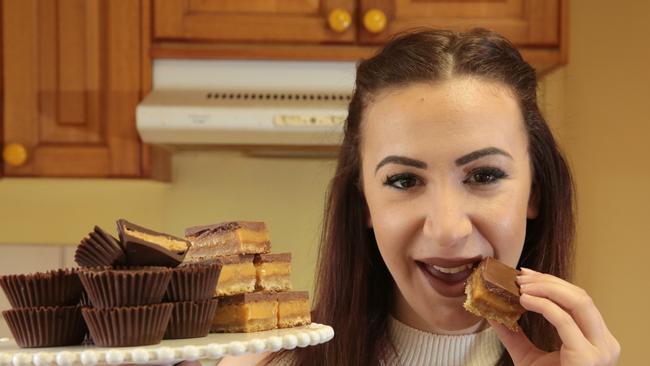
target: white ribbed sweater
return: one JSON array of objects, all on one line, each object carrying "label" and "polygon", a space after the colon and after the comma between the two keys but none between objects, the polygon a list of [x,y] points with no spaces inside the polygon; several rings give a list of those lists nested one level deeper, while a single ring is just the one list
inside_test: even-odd
[{"label": "white ribbed sweater", "polygon": [[441,335],[424,332],[410,327],[389,316],[389,336],[397,352],[397,357],[387,361],[384,365],[393,366],[442,365],[447,366],[459,365],[468,366],[491,366],[496,364],[504,349],[495,332],[491,327],[477,333],[462,335]]}]

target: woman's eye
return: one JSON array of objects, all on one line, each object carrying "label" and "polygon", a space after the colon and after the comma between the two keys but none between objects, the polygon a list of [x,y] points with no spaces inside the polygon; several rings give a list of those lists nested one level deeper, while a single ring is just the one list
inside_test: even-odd
[{"label": "woman's eye", "polygon": [[472,171],[464,181],[466,183],[480,185],[495,183],[499,180],[507,177],[507,174],[500,169],[496,168],[480,168]]},{"label": "woman's eye", "polygon": [[387,176],[383,184],[400,190],[406,190],[415,186],[419,184],[419,178],[412,174],[406,173],[404,174],[398,174],[390,176]]}]

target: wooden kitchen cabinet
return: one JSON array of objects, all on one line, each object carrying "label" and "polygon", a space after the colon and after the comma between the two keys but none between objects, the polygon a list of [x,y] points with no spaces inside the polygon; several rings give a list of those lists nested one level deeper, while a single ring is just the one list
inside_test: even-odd
[{"label": "wooden kitchen cabinet", "polygon": [[154,38],[158,40],[169,40],[239,42],[276,42],[321,43],[333,42],[340,43],[351,43],[355,42],[356,24],[351,21],[339,32],[327,26],[329,14],[336,9],[346,11],[351,19],[355,16],[355,3],[349,0],[224,0],[154,0],[153,8],[154,20]]},{"label": "wooden kitchen cabinet", "polygon": [[[418,27],[428,27],[457,30],[465,30],[475,27],[489,28],[503,34],[519,47],[523,54],[542,73],[567,62],[568,0],[272,0],[154,0],[152,10],[154,18],[152,56],[156,58],[212,58],[334,60],[355,60],[370,56],[395,33]],[[337,31],[331,18],[335,11],[347,12],[351,20],[349,25]]]},{"label": "wooden kitchen cabinet", "polygon": [[444,29],[465,30],[475,27],[482,27],[494,30],[505,36],[514,43],[521,46],[555,46],[559,43],[560,0],[508,0],[498,1],[490,0],[484,1],[450,0],[441,1],[431,0],[427,1],[417,0],[360,0],[360,14],[366,14],[372,9],[382,10],[386,15],[387,20],[385,29],[377,33],[369,32],[366,27],[360,27],[359,42],[364,43],[385,43],[391,35],[414,27],[427,26]]},{"label": "wooden kitchen cabinet", "polygon": [[146,62],[149,58],[143,58],[142,15],[142,2],[138,0],[107,1],[103,0],[2,0],[3,141],[5,156],[3,167],[5,176],[58,177],[112,177],[169,179],[169,155],[141,144],[135,125],[135,108],[147,87]]}]

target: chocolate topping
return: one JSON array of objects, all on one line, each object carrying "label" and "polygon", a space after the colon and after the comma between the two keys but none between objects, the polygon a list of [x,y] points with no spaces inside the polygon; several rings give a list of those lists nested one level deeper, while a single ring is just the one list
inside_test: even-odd
[{"label": "chocolate topping", "polygon": [[232,222],[226,222],[217,224],[196,226],[190,227],[185,230],[185,237],[198,236],[222,232],[232,231],[236,230],[240,228],[245,228],[256,231],[265,229],[267,225],[263,222],[245,221],[236,221]]},{"label": "chocolate topping", "polygon": [[519,303],[518,299],[520,295],[519,288],[516,282],[517,271],[515,269],[508,266],[491,257],[487,257],[484,261],[480,263],[481,277],[486,287],[489,291],[494,292],[508,299],[507,301]]},{"label": "chocolate topping", "polygon": [[309,298],[309,292],[307,291],[287,291],[285,292],[279,292],[277,293],[278,301],[285,302],[285,301],[302,300],[308,300]]},{"label": "chocolate topping", "polygon": [[209,264],[215,262],[220,263],[223,265],[236,264],[249,262],[253,262],[255,257],[253,254],[249,254],[245,255],[235,254],[236,255],[220,256],[206,256],[194,257],[189,261],[183,262],[182,266],[185,266],[197,264]]},{"label": "chocolate topping", "polygon": [[282,262],[291,262],[291,253],[269,253],[265,254],[256,254],[254,259],[255,264],[263,263]]},{"label": "chocolate topping", "polygon": [[268,301],[273,301],[277,300],[277,293],[271,292],[253,292],[249,293],[245,293],[229,296],[219,297],[219,305],[236,304],[249,303],[253,302]]},{"label": "chocolate topping", "polygon": [[[119,219],[117,223],[118,232],[126,253],[126,260],[129,265],[144,266],[157,266],[176,267],[182,262],[187,252],[191,245],[189,241],[166,234],[158,232],[138,226],[123,219]],[[185,249],[181,252],[175,252],[158,243],[152,241],[148,241],[130,234],[129,231],[142,233],[147,236],[159,238],[162,240],[169,240],[181,242],[185,243]]]}]

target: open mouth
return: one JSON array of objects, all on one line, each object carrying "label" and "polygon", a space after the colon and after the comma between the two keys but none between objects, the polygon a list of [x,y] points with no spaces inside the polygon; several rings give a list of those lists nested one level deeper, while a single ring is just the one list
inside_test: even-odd
[{"label": "open mouth", "polygon": [[449,296],[454,297],[463,295],[464,291],[465,282],[482,258],[480,257],[469,258],[465,260],[448,261],[440,259],[438,260],[416,261],[417,265],[424,274],[430,284],[436,291],[444,296]]}]

